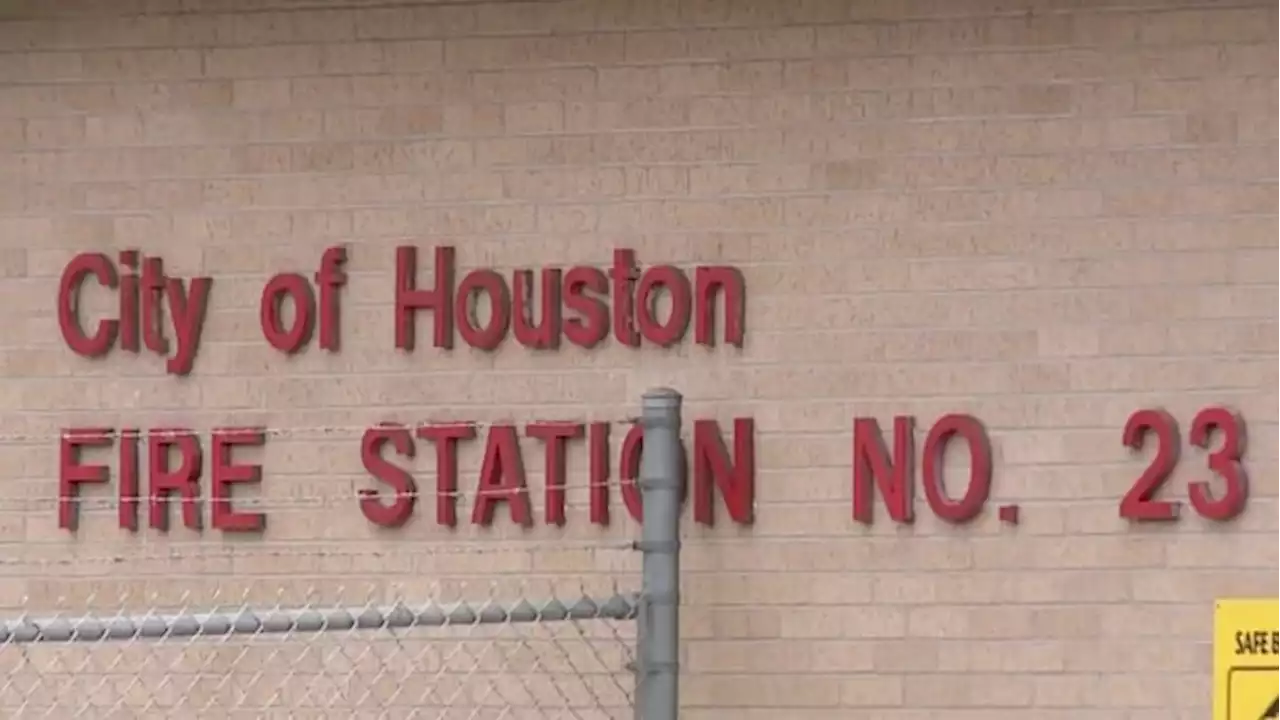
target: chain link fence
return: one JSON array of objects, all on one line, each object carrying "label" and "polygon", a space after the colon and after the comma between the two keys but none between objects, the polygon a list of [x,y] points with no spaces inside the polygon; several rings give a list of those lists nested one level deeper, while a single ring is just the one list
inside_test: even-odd
[{"label": "chain link fence", "polygon": [[[405,597],[386,604],[381,597],[348,604],[339,597],[294,606],[245,604],[148,609],[144,612],[97,610],[83,613],[21,618],[0,628],[0,715],[15,718],[458,718],[631,718],[634,684],[631,668],[636,597],[619,595],[594,599],[586,596],[505,601],[498,597],[442,602]],[[93,606],[107,608],[106,598],[92,598]]]},{"label": "chain link fence", "polygon": [[[528,720],[551,718],[586,720],[672,720],[676,718],[679,482],[679,396],[670,390],[646,393],[643,421],[645,436],[639,483],[646,518],[640,539],[590,551],[641,554],[642,576],[603,585],[598,578],[500,578],[482,583],[429,579],[401,585],[362,577],[359,552],[347,559],[350,575],[301,582],[285,569],[300,564],[298,553],[280,553],[281,577],[221,578],[197,581],[198,590],[179,591],[161,575],[148,581],[154,592],[112,592],[120,585],[109,568],[87,573],[75,597],[60,597],[53,608],[22,602],[23,612],[0,623],[0,718],[54,718],[349,719]],[[236,557],[262,559],[252,548],[176,549],[158,558],[166,568],[203,568],[215,556],[234,569]],[[438,553],[468,552],[473,576],[503,564],[492,557],[503,550],[440,546],[415,551],[438,560]],[[398,557],[377,556],[378,567],[429,568],[438,562],[418,562],[402,549]],[[47,570],[83,569],[84,560],[56,560]],[[625,561],[603,560],[616,567],[633,567]]]}]

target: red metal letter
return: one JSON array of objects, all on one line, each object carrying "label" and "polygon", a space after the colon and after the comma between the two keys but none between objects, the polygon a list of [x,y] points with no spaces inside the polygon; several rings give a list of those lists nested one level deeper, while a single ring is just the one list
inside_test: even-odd
[{"label": "red metal letter", "polygon": [[383,527],[398,527],[406,523],[413,513],[418,491],[415,480],[409,472],[392,464],[382,457],[382,449],[389,442],[397,454],[412,458],[415,454],[415,447],[410,433],[404,426],[393,423],[384,423],[364,431],[361,444],[361,458],[364,468],[376,479],[389,486],[394,494],[390,505],[383,505],[378,490],[367,488],[359,490],[359,505],[362,513],[370,522]]},{"label": "red metal letter", "polygon": [[1245,425],[1243,419],[1228,409],[1219,406],[1202,409],[1194,418],[1191,427],[1189,440],[1193,445],[1205,449],[1209,448],[1211,436],[1216,429],[1223,437],[1221,449],[1210,452],[1208,456],[1208,466],[1225,484],[1221,496],[1215,499],[1207,481],[1194,481],[1189,486],[1189,499],[1196,512],[1206,519],[1217,521],[1227,521],[1239,516],[1245,509],[1249,494],[1248,475],[1242,463],[1246,445]]},{"label": "red metal letter", "polygon": [[734,458],[731,464],[717,421],[711,420],[697,420],[694,424],[694,521],[709,526],[714,525],[713,488],[719,488],[730,516],[737,524],[748,525],[754,523],[754,421],[750,418],[736,418],[734,422]]},{"label": "red metal letter", "polygon": [[[473,347],[484,350],[495,350],[505,338],[509,328],[511,309],[509,291],[503,278],[493,270],[484,269],[469,272],[459,284],[454,309],[459,332],[464,342]],[[483,327],[477,327],[473,304],[474,296],[481,293],[488,295],[490,312],[487,324]]]},{"label": "red metal letter", "polygon": [[[925,440],[922,473],[921,479],[927,502],[935,515],[946,522],[957,524],[971,521],[979,515],[990,495],[992,479],[992,456],[989,440],[980,422],[972,416],[963,414],[948,414],[934,424]],[[946,446],[957,434],[967,442],[970,458],[970,479],[963,497],[957,501],[951,500],[945,490],[942,467]]]},{"label": "red metal letter", "polygon": [[[640,331],[646,339],[662,347],[669,347],[680,342],[687,331],[691,313],[692,293],[688,279],[680,270],[672,266],[665,265],[648,269],[642,275],[638,284],[635,314]],[[659,288],[665,288],[670,295],[671,307],[669,317],[665,323],[660,323],[656,318],[657,293]]]},{"label": "red metal letter", "polygon": [[166,291],[167,278],[164,272],[162,259],[158,257],[143,258],[140,282],[140,323],[142,327],[143,343],[147,349],[161,356],[167,355],[170,347],[162,329],[163,319],[163,296]]},{"label": "red metal letter", "polygon": [[533,271],[519,270],[515,272],[513,282],[513,312],[514,336],[521,345],[535,349],[556,349],[559,345],[561,330],[561,275],[558,269],[548,268],[541,271],[540,323],[534,324],[533,295]]},{"label": "red metal letter", "polygon": [[592,348],[602,342],[609,333],[609,314],[607,304],[600,298],[608,293],[609,283],[604,272],[596,268],[578,266],[571,269],[564,275],[564,307],[577,315],[565,321],[563,332],[568,342],[583,348]]},{"label": "red metal letter", "polygon": [[1157,441],[1157,448],[1150,464],[1121,499],[1119,507],[1119,517],[1141,521],[1173,521],[1179,517],[1180,503],[1173,501],[1157,500],[1155,496],[1174,471],[1180,457],[1180,439],[1176,421],[1167,411],[1154,409],[1143,409],[1135,412],[1129,417],[1123,429],[1122,439],[1125,446],[1136,452],[1143,448],[1148,431],[1154,433]]},{"label": "red metal letter", "polygon": [[80,291],[86,277],[92,275],[101,285],[114,290],[118,284],[116,271],[106,256],[100,253],[81,253],[73,258],[64,269],[60,280],[57,297],[58,322],[64,341],[73,352],[84,357],[99,357],[108,353],[115,341],[119,324],[119,320],[100,320],[93,336],[87,336],[79,322]]},{"label": "red metal letter", "polygon": [[315,276],[315,282],[319,289],[319,347],[336,353],[340,347],[340,312],[338,288],[342,287],[347,282],[347,274],[342,270],[347,258],[347,250],[341,246],[331,246],[324,251],[321,260],[320,267]]},{"label": "red metal letter", "polygon": [[474,427],[468,424],[445,424],[424,426],[417,429],[417,436],[433,443],[436,451],[437,471],[436,502],[436,524],[448,527],[455,527],[457,523],[456,509],[458,494],[457,444],[459,440],[470,439],[475,436]]},{"label": "red metal letter", "polygon": [[695,343],[712,347],[716,344],[715,331],[715,298],[718,291],[723,291],[724,303],[724,342],[736,347],[742,347],[744,340],[745,310],[745,282],[741,272],[734,267],[700,266],[695,269]]},{"label": "red metal letter", "polygon": [[80,462],[80,448],[91,447],[109,447],[112,443],[112,430],[108,428],[76,428],[64,431],[61,435],[59,461],[58,524],[60,528],[75,531],[79,525],[78,485],[85,483],[103,483],[108,480],[109,472],[106,465],[85,464]]},{"label": "red metal letter", "polygon": [[643,426],[634,423],[629,429],[624,439],[619,460],[620,489],[624,505],[632,519],[638,523],[643,523],[643,506],[641,493],[638,484],[643,444]]},{"label": "red metal letter", "polygon": [[434,321],[433,346],[447,349],[453,347],[453,295],[454,251],[452,247],[442,246],[435,249],[434,289],[428,290],[416,289],[416,264],[417,248],[412,246],[400,246],[396,250],[395,321],[395,343],[397,348],[412,351],[416,344],[415,310],[431,309]]},{"label": "red metal letter", "polygon": [[890,517],[897,522],[912,523],[914,519],[912,499],[913,493],[912,460],[914,452],[913,435],[913,418],[904,416],[894,417],[894,447],[893,460],[889,460],[878,422],[873,418],[855,418],[853,432],[853,520],[869,525],[872,521],[873,482],[879,489]]},{"label": "red metal letter", "polygon": [[140,502],[139,463],[139,431],[133,427],[120,430],[118,484],[119,482],[118,494],[119,501],[118,518],[119,527],[137,532],[139,521],[138,513]]},{"label": "red metal letter", "polygon": [[123,350],[136,353],[140,350],[139,278],[136,274],[140,261],[139,252],[135,250],[122,250],[118,256],[118,262],[123,271],[119,276],[119,290],[118,295],[119,319],[119,347]]},{"label": "red metal letter", "polygon": [[584,428],[582,424],[546,422],[529,424],[526,428],[526,434],[543,441],[545,446],[545,514],[547,523],[562,527],[566,521],[566,497],[565,493],[566,473],[566,452],[568,440],[582,437]]},{"label": "red metal letter", "polygon": [[207,277],[193,277],[188,290],[181,279],[169,279],[165,286],[175,337],[175,351],[166,364],[167,372],[181,376],[189,374],[196,358],[206,318],[212,279]]},{"label": "red metal letter", "polygon": [[489,430],[472,517],[473,524],[487,526],[492,524],[494,511],[498,502],[507,502],[513,523],[526,527],[532,525],[532,516],[525,475],[515,428],[509,425],[495,425]]},{"label": "red metal letter", "polygon": [[[295,273],[280,273],[271,278],[263,289],[260,302],[260,323],[265,338],[272,347],[288,354],[294,354],[309,342],[314,328],[315,299],[312,287],[304,277]],[[286,297],[292,300],[294,315],[291,327],[286,330],[282,325],[281,313],[283,302]]]},{"label": "red metal letter", "polygon": [[[176,492],[181,498],[181,513],[184,527],[194,530],[201,530],[201,524],[199,479],[202,471],[202,456],[199,439],[190,430],[175,428],[157,428],[148,433],[148,464],[150,507],[150,527],[167,532],[169,528],[168,496]],[[170,451],[176,448],[179,455],[179,463],[177,469],[170,466]]]},{"label": "red metal letter", "polygon": [[609,424],[604,422],[594,422],[589,424],[588,435],[589,465],[589,503],[590,523],[607,527],[610,523],[609,492],[609,467],[608,452]]},{"label": "red metal letter", "polygon": [[616,338],[622,345],[629,347],[639,347],[640,337],[635,326],[632,289],[636,278],[637,270],[634,259],[634,253],[628,249],[615,249],[613,257],[613,266],[611,270],[612,281],[613,323],[613,331]]},{"label": "red metal letter", "polygon": [[211,504],[211,523],[214,528],[229,532],[258,532],[264,529],[266,519],[264,513],[238,512],[233,509],[231,502],[231,485],[245,483],[261,483],[263,469],[257,464],[236,464],[232,457],[233,449],[238,446],[261,447],[265,442],[265,431],[261,428],[231,428],[214,430],[212,437]]}]

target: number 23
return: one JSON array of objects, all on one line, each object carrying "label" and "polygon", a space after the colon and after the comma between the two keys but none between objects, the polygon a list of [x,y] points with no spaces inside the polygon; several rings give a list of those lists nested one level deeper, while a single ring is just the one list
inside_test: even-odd
[{"label": "number 23", "polygon": [[[1223,407],[1209,407],[1198,412],[1193,419],[1188,440],[1195,446],[1209,450],[1212,436],[1218,433],[1222,438],[1221,446],[1207,454],[1207,468],[1223,482],[1222,494],[1215,496],[1208,481],[1201,480],[1190,483],[1188,493],[1190,504],[1201,517],[1216,521],[1226,521],[1234,518],[1244,511],[1248,497],[1248,478],[1242,463],[1246,443],[1244,422],[1238,415]],[[1156,494],[1168,479],[1178,462],[1180,454],[1180,439],[1176,420],[1164,410],[1145,409],[1132,413],[1123,430],[1123,444],[1135,451],[1142,449],[1149,434],[1154,435],[1157,443],[1155,456],[1120,502],[1119,513],[1121,517],[1142,521],[1165,521],[1177,519],[1180,505],[1177,501],[1155,500]]]}]

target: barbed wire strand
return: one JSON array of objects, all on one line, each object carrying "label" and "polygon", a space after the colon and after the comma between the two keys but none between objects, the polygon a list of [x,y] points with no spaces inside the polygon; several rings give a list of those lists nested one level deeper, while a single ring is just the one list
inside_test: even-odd
[{"label": "barbed wire strand", "polygon": [[133,422],[129,427],[112,427],[106,424],[87,421],[79,425],[56,430],[0,433],[0,442],[13,444],[60,441],[66,438],[94,436],[116,439],[126,436],[140,438],[164,438],[184,436],[193,433],[224,431],[252,431],[268,437],[300,437],[360,436],[371,430],[403,429],[412,432],[424,429],[467,427],[477,431],[497,427],[527,427],[531,425],[569,425],[587,427],[593,424],[630,428],[640,424],[640,417],[629,416],[622,418],[567,419],[553,418],[483,420],[384,420],[361,425],[315,425],[281,426],[263,425],[247,422],[241,424],[223,423],[174,427],[175,423],[165,423],[165,427],[147,428]]}]

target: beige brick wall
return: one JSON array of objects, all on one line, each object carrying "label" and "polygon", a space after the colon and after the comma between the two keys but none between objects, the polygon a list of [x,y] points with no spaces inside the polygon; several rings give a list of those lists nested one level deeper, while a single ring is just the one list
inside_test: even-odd
[{"label": "beige brick wall", "polygon": [[[564,527],[437,528],[429,497],[407,527],[380,531],[362,517],[353,494],[370,483],[360,464],[360,430],[378,421],[588,419],[622,423],[646,387],[666,383],[686,393],[689,417],[756,418],[756,525],[701,528],[686,517],[684,700],[687,720],[1009,720],[1200,720],[1208,716],[1211,608],[1214,597],[1275,593],[1277,572],[1276,7],[1268,2],[977,0],[704,0],[400,3],[275,0],[11,0],[0,4],[0,297],[8,315],[1,358],[0,611],[82,607],[206,605],[247,592],[252,603],[367,587],[424,599],[438,582],[513,580],[603,588],[635,582],[635,558],[616,548],[635,528],[586,522],[584,449],[569,457],[570,514]],[[413,355],[393,348],[394,246],[455,244],[461,266],[608,265],[613,247],[634,247],[641,262],[740,266],[748,292],[745,347],[622,348],[616,342],[537,355],[510,342],[495,354],[431,349],[425,320]],[[268,425],[261,503],[271,517],[264,537],[117,529],[109,490],[94,488],[78,534],[56,527],[57,430],[78,425],[213,427],[224,423]],[[852,417],[915,414],[923,428],[946,412],[972,412],[992,434],[996,499],[1021,504],[1021,524],[1001,525],[992,510],[964,528],[936,521],[919,499],[913,528],[850,519]],[[154,354],[79,359],[62,344],[54,309],[59,272],[76,252],[131,249],[163,257],[169,273],[215,279],[201,354],[188,378],[171,377]],[[1230,405],[1248,422],[1252,504],[1236,521],[1132,525],[1116,517],[1119,499],[1147,463],[1122,447],[1121,429],[1132,410],[1163,406],[1186,428],[1200,407]],[[325,246],[349,244],[341,352],[282,357],[262,340],[257,317],[260,287],[274,271],[313,272]],[[1188,446],[1166,494],[1185,500],[1187,482],[1205,476],[1203,453]],[[524,441],[536,516],[541,517],[541,448]],[[423,487],[433,488],[434,455],[424,446],[412,465]],[[463,488],[474,481],[482,452],[473,444],[461,451]]]}]

